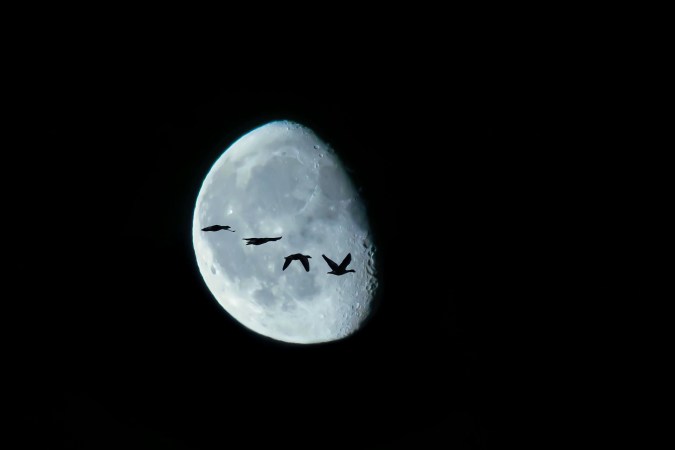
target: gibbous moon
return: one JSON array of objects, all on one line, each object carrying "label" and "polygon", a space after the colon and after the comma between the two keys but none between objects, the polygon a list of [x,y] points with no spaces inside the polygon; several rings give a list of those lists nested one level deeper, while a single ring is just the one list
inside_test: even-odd
[{"label": "gibbous moon", "polygon": [[[197,262],[204,281],[217,301],[236,320],[252,331],[280,341],[306,344],[333,341],[354,334],[369,316],[378,284],[375,268],[375,250],[366,209],[357,190],[336,153],[309,129],[294,122],[276,121],[254,129],[237,140],[219,157],[206,176],[198,196],[194,213],[192,235]],[[353,257],[348,268],[356,271],[339,276],[328,274],[331,269],[323,259],[322,254],[339,264],[350,252]],[[310,256],[310,271],[306,272],[300,260],[294,261],[283,271],[284,257],[297,253]],[[279,236],[283,239],[258,245],[246,245],[244,238]],[[234,231],[205,232],[201,229],[215,224],[231,226]]]}]

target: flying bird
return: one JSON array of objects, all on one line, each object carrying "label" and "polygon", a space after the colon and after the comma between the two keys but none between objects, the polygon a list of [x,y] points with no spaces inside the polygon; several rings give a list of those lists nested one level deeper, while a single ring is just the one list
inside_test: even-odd
[{"label": "flying bird", "polygon": [[247,245],[259,245],[272,241],[276,241],[282,238],[283,237],[277,237],[275,238],[243,238],[245,239],[242,239],[247,241]]},{"label": "flying bird", "polygon": [[349,272],[355,272],[355,270],[350,269],[346,271],[346,267],[347,267],[351,261],[351,254],[349,253],[339,265],[324,255],[322,253],[322,256],[332,270],[326,273],[330,274],[339,275],[343,275]]},{"label": "flying bird", "polygon": [[293,254],[286,257],[285,258],[285,262],[283,266],[282,270],[285,270],[290,264],[293,260],[299,260],[302,264],[307,272],[309,272],[310,268],[308,259],[311,259],[311,256],[307,255],[303,255],[299,253],[295,254]]},{"label": "flying bird", "polygon": [[235,232],[235,230],[231,230],[231,226],[213,225],[211,226],[209,226],[202,229],[202,231],[214,231],[212,232],[223,230],[227,230],[233,232]]}]

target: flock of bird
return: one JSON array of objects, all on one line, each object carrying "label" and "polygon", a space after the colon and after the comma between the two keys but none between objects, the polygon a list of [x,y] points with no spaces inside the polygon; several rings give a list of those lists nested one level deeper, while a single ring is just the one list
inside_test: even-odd
[{"label": "flock of bird", "polygon": [[[351,261],[351,254],[349,253],[339,265],[326,256],[322,254],[323,258],[331,269],[331,271],[326,273],[339,276],[351,272],[355,272],[355,270],[347,269],[347,267]],[[308,273],[310,269],[309,260],[312,256],[296,253],[285,257],[285,261],[282,270],[284,270],[295,260],[299,260]],[[243,240],[247,241],[246,245],[260,245],[268,242],[280,240],[283,237],[275,237],[273,238],[244,238]],[[224,230],[234,232],[229,225],[213,225],[201,229],[202,231],[213,232]]]}]

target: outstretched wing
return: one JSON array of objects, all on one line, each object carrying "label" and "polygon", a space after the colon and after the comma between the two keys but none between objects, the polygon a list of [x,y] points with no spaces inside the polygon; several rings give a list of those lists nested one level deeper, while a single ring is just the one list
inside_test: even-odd
[{"label": "outstretched wing", "polygon": [[351,261],[351,254],[349,253],[344,259],[341,263],[339,267],[340,270],[344,270],[348,266]]},{"label": "outstretched wing", "polygon": [[285,262],[283,266],[282,270],[286,270],[286,269],[290,264],[292,261],[293,260],[289,257],[286,257],[285,260]]},{"label": "outstretched wing", "polygon": [[307,258],[300,258],[300,260],[306,271],[309,272],[310,268],[309,266],[309,262]]},{"label": "outstretched wing", "polygon": [[322,256],[331,269],[331,270],[335,271],[338,270],[338,265],[333,261],[329,259],[329,258],[322,254]]}]

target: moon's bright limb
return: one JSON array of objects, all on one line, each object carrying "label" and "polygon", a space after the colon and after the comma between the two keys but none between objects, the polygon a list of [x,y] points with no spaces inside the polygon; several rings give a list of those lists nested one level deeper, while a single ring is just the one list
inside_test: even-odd
[{"label": "moon's bright limb", "polygon": [[[355,332],[369,315],[373,298],[378,285],[375,270],[375,251],[366,210],[355,187],[334,151],[307,128],[293,122],[276,121],[257,128],[240,138],[221,155],[205,178],[197,199],[193,222],[193,241],[198,267],[210,291],[228,313],[249,329],[274,339],[295,343],[318,343],[341,339]],[[335,261],[341,261],[349,252],[353,257],[348,268],[357,271],[340,276],[328,275],[330,269],[320,255],[324,254]],[[292,264],[283,272],[284,257],[296,253],[310,255],[310,271],[306,272],[300,263]],[[279,236],[283,239],[256,246],[247,246],[242,238]],[[235,233],[222,231],[205,233],[201,229],[214,224],[230,225]]]}]

